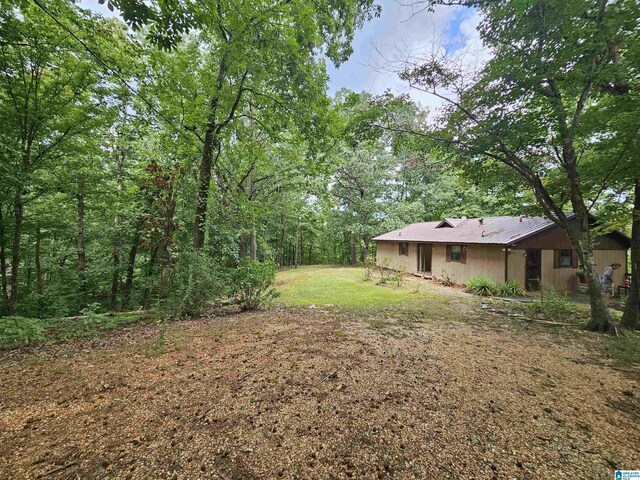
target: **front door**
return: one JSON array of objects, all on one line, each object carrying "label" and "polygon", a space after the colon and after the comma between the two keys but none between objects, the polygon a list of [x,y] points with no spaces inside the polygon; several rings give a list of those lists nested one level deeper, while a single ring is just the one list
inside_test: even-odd
[{"label": "front door", "polygon": [[541,259],[541,249],[537,248],[526,249],[526,265],[525,282],[527,290],[539,290],[541,287],[541,268],[542,264]]},{"label": "front door", "polygon": [[417,272],[431,272],[432,254],[432,244],[417,244]]}]

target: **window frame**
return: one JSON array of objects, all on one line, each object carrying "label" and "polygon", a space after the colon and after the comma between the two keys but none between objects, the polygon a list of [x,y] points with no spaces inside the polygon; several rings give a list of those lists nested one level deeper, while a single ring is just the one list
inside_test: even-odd
[{"label": "window frame", "polygon": [[[459,262],[460,264],[462,260],[462,256],[463,246],[461,245],[451,245],[450,248],[450,261],[455,262]],[[456,247],[458,250],[457,252],[453,252]],[[456,254],[458,258],[454,258],[454,254]]]},{"label": "window frame", "polygon": [[[574,254],[573,249],[559,249],[558,260],[558,268],[573,268],[573,256]],[[563,259],[564,261],[568,260],[568,264],[563,264]],[[562,254],[565,254],[568,253],[568,256]]]},{"label": "window frame", "polygon": [[399,242],[399,255],[402,256],[409,256],[409,242]]}]

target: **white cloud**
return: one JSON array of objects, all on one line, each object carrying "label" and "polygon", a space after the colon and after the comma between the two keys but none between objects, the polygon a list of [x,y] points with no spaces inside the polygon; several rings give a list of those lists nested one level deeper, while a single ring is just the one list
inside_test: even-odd
[{"label": "white cloud", "polygon": [[[407,61],[418,61],[424,54],[433,53],[455,57],[466,67],[476,69],[489,57],[488,52],[482,46],[477,30],[481,17],[477,11],[462,7],[437,7],[433,13],[417,6],[405,6],[394,0],[383,2],[383,16],[372,29],[365,27],[366,38],[359,37],[354,44],[354,56],[341,69],[349,70],[338,75],[331,69],[332,91],[344,86],[356,90],[367,90],[377,94],[389,90],[396,94],[407,93],[424,107],[434,110],[441,106],[443,101],[432,95],[413,89],[398,77],[398,73]],[[347,84],[340,85],[340,81],[345,79]]]}]

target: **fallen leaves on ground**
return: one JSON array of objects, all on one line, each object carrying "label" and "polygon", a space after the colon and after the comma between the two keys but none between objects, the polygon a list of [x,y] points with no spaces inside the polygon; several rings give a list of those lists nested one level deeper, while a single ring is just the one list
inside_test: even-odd
[{"label": "fallen leaves on ground", "polygon": [[0,360],[0,478],[140,478],[205,479],[297,478],[304,479],[383,478],[545,478],[611,479],[614,468],[639,468],[640,448],[638,376],[592,362],[583,341],[488,320],[468,322],[381,319],[375,324],[335,310],[281,309],[182,322],[166,327],[146,326],[97,347],[59,346],[28,352],[4,353]]}]

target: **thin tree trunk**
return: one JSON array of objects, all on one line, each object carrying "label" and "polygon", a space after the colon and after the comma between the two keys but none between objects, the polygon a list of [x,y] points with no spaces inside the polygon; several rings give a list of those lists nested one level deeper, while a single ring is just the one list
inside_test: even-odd
[{"label": "thin tree trunk", "polygon": [[621,326],[630,329],[640,329],[640,178],[636,178],[634,182],[634,207],[632,213],[632,228],[630,253],[631,269],[631,286],[624,312],[621,321]]},{"label": "thin tree trunk", "polygon": [[84,182],[81,178],[78,182],[77,205],[77,232],[76,243],[78,263],[79,295],[80,293],[80,309],[84,308],[86,304],[87,287],[86,282],[86,259],[84,233],[84,216],[85,212],[84,197]]},{"label": "thin tree trunk", "polygon": [[7,304],[7,315],[13,315],[16,311],[19,298],[19,283],[18,279],[19,271],[19,266],[21,259],[20,253],[21,241],[21,234],[24,217],[24,204],[20,185],[16,190],[14,198],[14,212],[15,224],[13,236],[10,288],[9,300]]},{"label": "thin tree trunk", "polygon": [[355,234],[351,233],[350,236],[350,243],[351,261],[351,265],[355,266],[357,263],[356,241],[356,239]]},{"label": "thin tree trunk", "polygon": [[152,279],[155,269],[159,248],[159,244],[152,249],[150,258],[147,267],[145,278],[145,285],[143,291],[143,309],[148,310],[150,306],[151,290],[151,285]]},{"label": "thin tree trunk", "polygon": [[2,207],[0,205],[0,267],[1,271],[0,273],[2,284],[3,306],[3,314],[8,314],[9,297],[7,273],[6,248],[6,242]]},{"label": "thin tree trunk", "polygon": [[122,289],[122,309],[126,311],[129,309],[135,269],[135,263],[140,242],[143,223],[143,221],[139,219],[136,224],[135,234],[129,251],[126,276],[125,283]]},{"label": "thin tree trunk", "polygon": [[282,210],[280,214],[280,233],[278,241],[278,258],[279,258],[278,262],[282,267],[285,263],[285,219],[284,210]]},{"label": "thin tree trunk", "polygon": [[193,241],[194,249],[200,249],[204,246],[206,226],[206,217],[213,162],[213,150],[219,146],[219,140],[214,137],[214,126],[210,125],[207,129],[203,148],[203,154],[199,172],[199,182],[196,203],[196,208]]},{"label": "thin tree trunk", "polygon": [[43,274],[41,266],[41,230],[39,224],[36,227],[36,233],[35,256],[36,278],[36,292],[39,296],[43,296],[44,285]]},{"label": "thin tree trunk", "polygon": [[364,244],[363,253],[363,263],[366,264],[366,262],[369,256],[370,240],[368,236],[364,236],[363,239]]},{"label": "thin tree trunk", "polygon": [[[110,310],[117,310],[117,302],[118,292],[120,285],[120,279],[121,247],[122,241],[120,233],[120,223],[119,200],[122,194],[124,186],[123,182],[124,154],[120,148],[118,136],[116,137],[115,146],[116,169],[117,183],[116,190],[117,188],[118,199],[116,205],[116,211],[114,217],[114,233],[112,255],[112,277],[110,297]],[[126,120],[126,105],[124,111]]]}]

